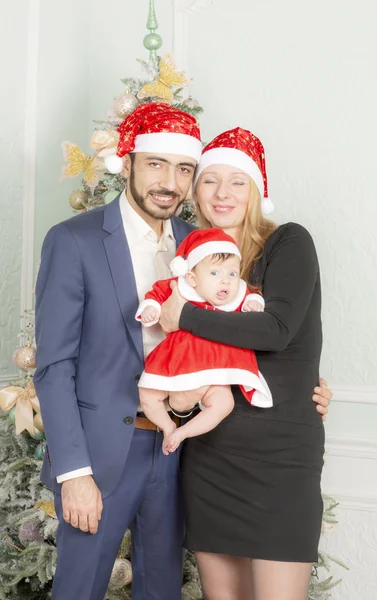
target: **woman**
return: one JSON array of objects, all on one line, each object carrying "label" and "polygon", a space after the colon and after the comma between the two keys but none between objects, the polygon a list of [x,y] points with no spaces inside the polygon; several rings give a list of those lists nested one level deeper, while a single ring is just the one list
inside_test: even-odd
[{"label": "woman", "polygon": [[322,421],[311,400],[312,390],[317,384],[322,339],[320,311],[321,304],[319,270],[314,244],[308,232],[293,222],[277,227],[262,215],[272,207],[268,198],[263,145],[252,133],[238,128],[220,135],[206,147],[196,175],[195,192],[202,226],[220,227],[234,238],[241,250],[244,262],[242,276],[254,285],[261,286],[266,305],[264,313],[219,313],[192,306],[181,298],[176,289],[164,306],[160,322],[166,331],[182,328],[208,340],[256,350],[259,368],[271,389],[274,403],[273,408],[263,409],[248,406],[238,388],[234,387],[235,409],[215,430],[202,436],[188,440],[184,446],[181,466],[187,523],[185,547],[195,552],[206,600],[306,600],[313,563],[316,559],[322,516],[320,485],[324,448],[324,433]]}]

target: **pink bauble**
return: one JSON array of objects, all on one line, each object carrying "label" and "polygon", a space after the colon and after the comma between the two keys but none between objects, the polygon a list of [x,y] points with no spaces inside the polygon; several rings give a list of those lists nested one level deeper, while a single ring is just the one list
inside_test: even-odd
[{"label": "pink bauble", "polygon": [[36,368],[36,349],[30,345],[26,345],[28,346],[21,347],[17,352],[15,356],[15,363],[18,368],[26,372],[30,369]]}]

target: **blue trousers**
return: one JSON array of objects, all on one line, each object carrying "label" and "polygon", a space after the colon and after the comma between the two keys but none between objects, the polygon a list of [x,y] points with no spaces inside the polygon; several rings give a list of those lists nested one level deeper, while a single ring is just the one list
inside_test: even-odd
[{"label": "blue trousers", "polygon": [[183,556],[183,512],[178,464],[179,457],[177,452],[166,456],[161,452],[162,434],[155,432],[135,429],[131,446],[121,478],[115,490],[103,501],[104,507],[97,534],[93,535],[74,528],[63,520],[61,497],[56,494],[55,505],[59,523],[57,539],[58,562],[53,584],[52,600],[103,600],[107,588],[113,565],[126,529],[130,526],[132,534],[132,567],[133,571],[132,600],[180,600]]}]

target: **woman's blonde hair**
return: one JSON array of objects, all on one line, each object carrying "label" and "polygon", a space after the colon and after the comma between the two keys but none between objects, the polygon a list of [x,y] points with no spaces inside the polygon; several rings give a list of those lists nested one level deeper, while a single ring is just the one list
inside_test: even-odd
[{"label": "woman's blonde hair", "polygon": [[[247,281],[249,280],[252,266],[259,259],[263,253],[264,247],[269,237],[276,228],[276,224],[265,218],[261,211],[261,199],[259,191],[254,181],[250,178],[251,185],[249,198],[245,218],[242,225],[242,231],[240,249],[242,258],[241,277]],[[210,223],[204,216],[200,208],[199,203],[196,203],[196,212],[198,219],[199,227],[205,229],[213,227]]]}]

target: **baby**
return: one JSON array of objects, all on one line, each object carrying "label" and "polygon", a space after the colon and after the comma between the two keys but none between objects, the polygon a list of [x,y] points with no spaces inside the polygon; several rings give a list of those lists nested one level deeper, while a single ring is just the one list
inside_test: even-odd
[{"label": "baby", "polygon": [[[163,454],[175,451],[184,439],[208,432],[221,422],[233,409],[234,402],[230,385],[239,384],[246,399],[253,405],[267,407],[272,405],[271,393],[263,377],[259,371],[253,350],[231,347],[197,337],[186,331],[180,330],[169,334],[146,358],[144,371],[139,382],[140,402],[145,415],[161,429],[164,435],[163,442]],[[135,318],[147,327],[158,323],[161,305],[171,294],[170,282],[176,279],[181,296],[195,305],[209,310],[232,311],[264,311],[264,301],[261,295],[255,291],[249,291],[245,282],[240,277],[241,255],[233,239],[220,229],[213,228],[205,231],[200,230],[192,232],[179,247],[171,265],[171,269],[176,278],[156,282],[139,307]],[[199,402],[201,412],[178,429],[170,418],[163,401],[169,396],[169,404],[174,410],[174,398],[178,393],[181,398],[184,391],[188,409],[192,409]]]}]

